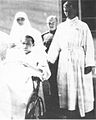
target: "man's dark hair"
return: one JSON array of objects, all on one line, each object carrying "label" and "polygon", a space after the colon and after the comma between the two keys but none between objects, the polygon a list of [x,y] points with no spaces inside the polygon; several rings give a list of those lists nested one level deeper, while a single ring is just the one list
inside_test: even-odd
[{"label": "man's dark hair", "polygon": [[71,5],[72,5],[73,8],[77,10],[78,8],[78,0],[62,0],[63,5],[66,1],[67,2]]},{"label": "man's dark hair", "polygon": [[68,2],[68,4],[72,5],[72,6],[77,12],[77,16],[78,14],[78,0],[62,0],[62,4],[65,4],[63,3]]},{"label": "man's dark hair", "polygon": [[24,36],[27,38],[30,38],[33,45],[35,44],[34,38],[32,36],[28,35]]}]

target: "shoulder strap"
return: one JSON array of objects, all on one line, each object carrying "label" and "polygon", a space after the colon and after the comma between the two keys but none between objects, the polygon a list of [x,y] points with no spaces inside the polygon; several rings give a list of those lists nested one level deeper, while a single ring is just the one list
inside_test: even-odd
[{"label": "shoulder strap", "polygon": [[48,31],[45,32],[41,34],[42,38],[44,38],[42,37],[50,32]]}]

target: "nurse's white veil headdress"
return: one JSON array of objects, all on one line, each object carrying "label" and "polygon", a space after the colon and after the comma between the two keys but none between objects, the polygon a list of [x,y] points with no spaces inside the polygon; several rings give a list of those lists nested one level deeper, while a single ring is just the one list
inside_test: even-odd
[{"label": "nurse's white veil headdress", "polygon": [[[19,12],[17,13],[16,13],[13,23],[12,28],[10,34],[10,41],[13,43],[18,43],[24,38],[26,31],[30,31],[31,29],[31,25],[27,16],[25,12]],[[17,21],[17,20],[19,17],[23,17],[25,20],[23,25],[19,25]]]}]

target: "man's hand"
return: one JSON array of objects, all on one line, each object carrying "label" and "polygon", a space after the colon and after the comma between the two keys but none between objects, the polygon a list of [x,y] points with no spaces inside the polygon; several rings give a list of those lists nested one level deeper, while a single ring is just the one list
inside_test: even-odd
[{"label": "man's hand", "polygon": [[92,71],[92,67],[90,66],[86,67],[84,69],[84,74],[87,74],[91,72]]}]

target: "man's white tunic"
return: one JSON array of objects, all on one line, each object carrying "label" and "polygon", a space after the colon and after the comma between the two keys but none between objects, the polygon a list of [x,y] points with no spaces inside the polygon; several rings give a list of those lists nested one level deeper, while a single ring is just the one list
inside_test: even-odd
[{"label": "man's white tunic", "polygon": [[76,105],[76,101],[78,100],[78,104],[81,116],[85,116],[85,113],[91,111],[93,108],[94,97],[93,94],[93,90],[92,73],[90,72],[89,74],[85,75],[84,74],[84,67],[90,66],[94,66],[95,65],[94,60],[94,48],[93,41],[91,33],[87,24],[79,20],[78,21],[78,17],[73,18],[75,19],[70,20],[68,19],[64,22],[59,25],[58,26],[57,30],[52,43],[49,50],[48,57],[49,61],[52,63],[54,63],[58,55],[59,55],[58,74],[57,73],[58,91],[60,107],[63,108],[67,108],[67,106],[69,110],[75,110]]}]

